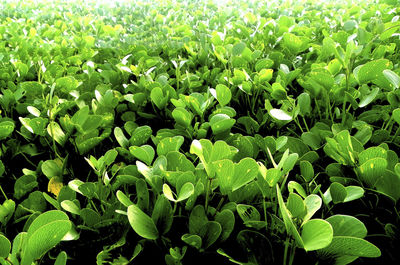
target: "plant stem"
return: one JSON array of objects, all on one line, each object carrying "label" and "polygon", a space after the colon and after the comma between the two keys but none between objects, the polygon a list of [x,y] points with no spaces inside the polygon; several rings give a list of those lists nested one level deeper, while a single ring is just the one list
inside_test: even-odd
[{"label": "plant stem", "polygon": [[288,237],[287,237],[284,244],[285,246],[284,250],[283,265],[287,265],[287,260],[289,245],[290,243],[289,242],[290,238]]},{"label": "plant stem", "polygon": [[211,184],[211,179],[209,178],[207,182],[206,194],[205,205],[205,211],[207,212],[208,207],[209,195],[210,188]]},{"label": "plant stem", "polygon": [[6,200],[8,200],[8,198],[4,191],[3,190],[0,184],[0,189],[2,193]]},{"label": "plant stem", "polygon": [[266,233],[268,233],[268,222],[267,218],[266,205],[265,199],[267,198],[263,197],[263,207],[264,215],[265,225]]}]

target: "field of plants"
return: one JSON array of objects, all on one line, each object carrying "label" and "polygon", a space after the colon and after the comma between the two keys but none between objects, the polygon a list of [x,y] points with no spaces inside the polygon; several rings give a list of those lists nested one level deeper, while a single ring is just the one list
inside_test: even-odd
[{"label": "field of plants", "polygon": [[345,264],[400,264],[400,2],[395,0],[345,1],[244,1],[174,0],[152,1],[20,1],[2,0],[0,4],[0,265],[131,264],[240,264],[244,265]]}]

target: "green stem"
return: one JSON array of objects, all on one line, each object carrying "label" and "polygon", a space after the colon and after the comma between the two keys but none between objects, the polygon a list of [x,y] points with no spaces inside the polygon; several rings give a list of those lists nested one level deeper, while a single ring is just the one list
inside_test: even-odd
[{"label": "green stem", "polygon": [[316,105],[319,116],[319,119],[322,120],[322,116],[321,111],[317,100],[315,97],[314,102],[315,100],[315,105]]},{"label": "green stem", "polygon": [[302,118],[302,119],[306,129],[308,132],[310,131],[306,121],[303,115]]},{"label": "green stem", "polygon": [[287,265],[287,259],[289,247],[290,243],[289,242],[290,238],[288,237],[287,237],[284,244],[285,246],[284,250],[283,265]]},{"label": "green stem", "polygon": [[0,184],[0,189],[2,193],[6,200],[8,200],[8,198],[4,191],[3,190]]},{"label": "green stem", "polygon": [[206,213],[208,208],[209,195],[211,183],[211,179],[208,179],[207,183],[206,194],[205,207]]},{"label": "green stem", "polygon": [[263,197],[263,207],[264,215],[265,225],[266,233],[268,233],[268,222],[267,218],[266,205],[265,199],[267,198]]}]

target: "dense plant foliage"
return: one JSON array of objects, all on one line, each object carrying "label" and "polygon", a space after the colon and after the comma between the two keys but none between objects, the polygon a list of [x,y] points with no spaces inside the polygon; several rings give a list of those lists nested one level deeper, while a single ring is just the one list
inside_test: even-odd
[{"label": "dense plant foliage", "polygon": [[63,264],[225,264],[395,264],[399,261],[400,137],[400,5],[398,0],[352,2],[348,1],[190,1],[127,1],[107,3],[53,0],[49,1],[0,1],[0,265]]}]

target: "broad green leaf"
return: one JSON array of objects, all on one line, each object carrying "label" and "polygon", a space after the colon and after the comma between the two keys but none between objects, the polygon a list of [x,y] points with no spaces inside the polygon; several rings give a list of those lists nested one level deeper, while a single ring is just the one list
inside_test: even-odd
[{"label": "broad green leaf", "polygon": [[389,61],[386,59],[378,59],[380,60],[375,60],[367,63],[361,66],[356,76],[361,84],[369,82],[379,78],[380,75],[382,75],[383,70],[388,69],[390,65]]},{"label": "broad green leaf", "polygon": [[320,219],[312,219],[303,224],[302,229],[301,236],[304,243],[304,249],[307,251],[311,251],[321,249],[328,246],[332,242],[333,234],[333,229],[330,223],[324,220]]},{"label": "broad green leaf", "polygon": [[178,202],[181,201],[185,200],[191,196],[194,192],[194,185],[192,183],[188,182],[187,181],[181,188],[178,193],[177,200]]},{"label": "broad green leaf", "polygon": [[229,88],[226,86],[222,84],[218,84],[216,87],[216,93],[217,99],[220,105],[224,106],[228,104],[229,104],[230,100],[231,100],[232,94]]},{"label": "broad green leaf", "polygon": [[221,241],[224,241],[229,238],[230,234],[233,232],[235,224],[235,217],[232,211],[228,209],[225,209],[220,212],[217,213],[215,217],[215,221],[217,221],[221,226],[222,230],[221,237]]},{"label": "broad green leaf", "polygon": [[305,92],[301,94],[297,97],[298,104],[300,108],[300,114],[303,116],[310,114],[312,110],[311,105],[311,99],[308,93]]},{"label": "broad green leaf", "polygon": [[152,89],[150,95],[151,101],[156,105],[159,110],[163,109],[168,101],[168,97],[164,96],[163,89],[157,86]]},{"label": "broad green leaf", "polygon": [[378,94],[380,90],[380,88],[375,86],[369,94],[362,97],[358,105],[361,109],[362,108],[366,106],[372,102],[376,97]]},{"label": "broad green leaf", "polygon": [[117,127],[115,127],[114,130],[114,135],[116,139],[120,146],[124,148],[128,148],[129,144],[129,141],[125,136],[121,128]]},{"label": "broad green leaf", "polygon": [[232,128],[236,121],[225,114],[217,114],[213,116],[212,117],[209,122],[211,126],[211,128],[214,134],[219,134],[228,131]]},{"label": "broad green leaf", "polygon": [[46,160],[42,165],[41,169],[42,169],[43,174],[49,178],[50,179],[55,176],[62,176],[62,164],[57,163],[55,160]]},{"label": "broad green leaf", "polygon": [[238,56],[242,55],[243,52],[246,47],[246,44],[242,42],[238,42],[240,43],[235,44],[232,49],[232,53],[234,56]]},{"label": "broad green leaf", "polygon": [[386,70],[383,70],[383,74],[389,82],[393,85],[394,89],[398,89],[400,85],[400,77],[394,72],[388,69],[384,69]]},{"label": "broad green leaf", "polygon": [[355,200],[360,198],[363,197],[364,193],[364,189],[362,187],[356,186],[347,186],[346,189],[347,195],[345,199],[344,198],[344,202],[347,202]]},{"label": "broad green leaf", "polygon": [[233,177],[232,186],[232,191],[234,191],[242,187],[254,179],[258,174],[258,165],[256,161],[254,159],[250,158],[244,158],[237,164],[235,164],[235,172]]},{"label": "broad green leaf", "polygon": [[339,203],[344,202],[344,201],[347,196],[347,192],[345,187],[341,184],[337,182],[333,182],[330,186],[329,188],[333,203]]},{"label": "broad green leaf", "polygon": [[37,117],[39,117],[41,113],[40,112],[37,108],[32,106],[28,106],[27,109],[29,112],[30,113],[34,116]]},{"label": "broad green leaf", "polygon": [[397,202],[400,198],[400,188],[399,190],[400,184],[400,176],[388,170],[385,170],[383,177],[379,179],[375,185],[377,190],[382,193],[390,197],[396,201]]},{"label": "broad green leaf", "polygon": [[216,173],[216,177],[218,180],[219,185],[221,194],[226,195],[232,191],[232,186],[235,169],[235,166],[232,160],[227,159],[223,159],[223,160],[214,161],[213,166]]},{"label": "broad green leaf", "polygon": [[369,160],[365,162],[359,167],[359,171],[360,173],[359,175],[362,181],[370,187],[374,187],[377,182],[378,182],[380,178],[382,178],[387,167],[387,160],[383,158],[378,157],[378,158],[369,159]]},{"label": "broad green leaf", "polygon": [[358,219],[352,216],[346,215],[333,215],[326,219],[332,226],[333,230],[333,235],[336,236],[350,236],[360,238],[364,238],[367,234],[367,230],[364,224]]},{"label": "broad green leaf", "polygon": [[254,206],[242,204],[238,204],[236,207],[237,212],[239,216],[243,221],[245,223],[251,221],[259,221],[261,217],[261,216],[259,212]]},{"label": "broad green leaf", "polygon": [[200,236],[191,234],[184,234],[181,238],[185,243],[191,246],[197,248],[195,249],[200,249],[202,244],[202,240]]},{"label": "broad green leaf", "polygon": [[21,265],[30,265],[34,260],[39,258],[52,248],[59,243],[72,227],[70,220],[58,220],[50,222],[47,219],[47,223],[39,227],[35,230],[31,229],[33,222],[28,231],[28,240],[26,244],[26,248],[22,255]]},{"label": "broad green leaf", "polygon": [[0,234],[0,258],[7,258],[11,250],[11,244],[10,242],[4,235]]},{"label": "broad green leaf", "polygon": [[67,255],[65,251],[61,251],[57,257],[55,262],[54,265],[66,265],[67,263]]},{"label": "broad green leaf", "polygon": [[172,111],[172,115],[176,122],[185,128],[189,127],[191,124],[193,118],[193,114],[185,109],[186,108],[178,107]]},{"label": "broad green leaf", "polygon": [[143,212],[140,208],[133,204],[128,207],[127,213],[129,222],[134,231],[140,236],[144,238],[154,240],[158,238],[159,234],[154,222],[153,223],[153,219]]},{"label": "broad green leaf", "polygon": [[301,174],[306,181],[307,182],[311,181],[314,177],[314,170],[311,163],[307,161],[301,161],[300,164],[300,170]]},{"label": "broad green leaf", "polygon": [[294,224],[289,212],[283,200],[281,192],[279,187],[277,183],[276,187],[277,191],[277,195],[280,212],[282,216],[285,226],[287,233],[293,236],[296,241],[297,244],[302,248],[304,248],[304,244],[303,240]]},{"label": "broad green leaf", "polygon": [[157,152],[158,156],[165,155],[169,152],[172,151],[179,151],[179,149],[182,145],[184,141],[184,137],[179,135],[180,136],[169,137],[163,138],[157,145]]},{"label": "broad green leaf", "polygon": [[152,134],[152,128],[146,125],[138,127],[132,132],[130,140],[129,138],[129,143],[134,146],[140,146],[146,143]]},{"label": "broad green leaf", "polygon": [[271,188],[279,182],[283,176],[283,175],[282,171],[276,168],[270,168],[272,169],[268,169],[266,175],[266,180],[269,185]]},{"label": "broad green leaf", "polygon": [[27,233],[28,231],[28,235],[29,235],[33,234],[36,230],[45,225],[51,222],[61,220],[69,220],[68,216],[63,212],[61,211],[56,210],[53,210],[43,213],[36,218],[29,227]]},{"label": "broad green leaf", "polygon": [[294,181],[289,181],[288,185],[288,190],[291,194],[292,193],[295,191],[303,198],[306,198],[306,191],[304,189],[298,182]]},{"label": "broad green leaf", "polygon": [[13,122],[9,121],[3,121],[1,122],[0,123],[0,140],[2,140],[6,138],[11,135],[11,134],[14,130],[15,126]]},{"label": "broad green leaf", "polygon": [[292,120],[292,116],[287,113],[284,111],[280,109],[271,109],[269,112],[270,115],[274,118],[278,120],[287,121],[288,121]]},{"label": "broad green leaf", "polygon": [[59,144],[62,146],[64,146],[67,140],[67,138],[64,132],[60,126],[57,122],[56,122],[53,121],[48,124],[47,129],[48,134]]},{"label": "broad green leaf", "polygon": [[298,218],[304,216],[306,212],[306,207],[304,203],[302,198],[298,195],[294,193],[290,193],[287,202],[287,208],[291,214],[292,217],[294,218]]},{"label": "broad green leaf", "polygon": [[80,212],[80,216],[86,225],[91,227],[97,224],[101,221],[101,216],[95,211],[89,208],[83,208]]},{"label": "broad green leaf", "polygon": [[303,224],[309,220],[311,219],[311,218],[315,213],[315,212],[319,210],[322,204],[322,200],[320,196],[313,194],[309,194],[304,200],[307,210],[307,214],[304,216],[303,220]]},{"label": "broad green leaf", "polygon": [[206,249],[216,242],[220,235],[222,231],[222,227],[221,226],[218,222],[214,221],[209,221],[204,225],[203,225],[200,231],[199,235],[201,236],[202,240],[202,248]]},{"label": "broad green leaf", "polygon": [[130,153],[138,159],[144,162],[148,165],[151,165],[152,160],[153,161],[155,154],[154,148],[149,145],[144,145],[139,147],[137,146],[131,146],[129,149]]},{"label": "broad green leaf", "polygon": [[151,216],[155,224],[159,231],[163,234],[167,233],[171,228],[173,221],[173,210],[170,203],[165,196],[159,196],[154,206],[154,208]]},{"label": "broad green leaf", "polygon": [[80,209],[73,201],[69,200],[65,200],[61,202],[61,207],[65,210],[71,213],[79,215],[80,213]]},{"label": "broad green leaf", "polygon": [[189,217],[189,230],[190,234],[200,234],[200,232],[202,228],[208,221],[205,211],[204,207],[205,206],[197,204],[192,210]]},{"label": "broad green leaf", "polygon": [[348,236],[334,236],[330,245],[327,247],[321,250],[320,249],[321,253],[340,256],[345,255],[355,256],[360,257],[368,257],[372,258],[381,256],[381,251],[376,246],[365,240],[360,238]]},{"label": "broad green leaf", "polygon": [[120,202],[126,207],[128,207],[134,203],[129,199],[129,197],[125,195],[122,191],[118,190],[116,194],[117,197]]}]

